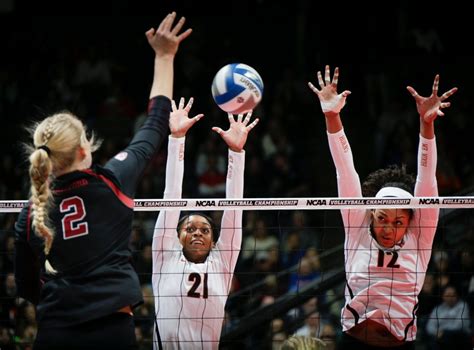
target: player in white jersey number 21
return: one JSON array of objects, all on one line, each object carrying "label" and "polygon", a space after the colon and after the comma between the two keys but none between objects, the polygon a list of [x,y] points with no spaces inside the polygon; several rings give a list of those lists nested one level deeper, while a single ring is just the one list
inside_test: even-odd
[{"label": "player in white jersey number 21", "polygon": [[[233,274],[240,250],[242,237],[242,210],[224,210],[219,235],[211,218],[201,213],[188,214],[180,218],[180,210],[164,210],[160,212],[155,228],[152,245],[153,253],[153,269],[152,281],[155,300],[156,324],[154,335],[154,349],[218,349],[224,315],[224,309],[230,288]],[[181,198],[184,164],[185,135],[188,130],[203,115],[187,118],[193,99],[185,106],[182,98],[177,109],[173,102],[170,118],[170,127],[171,133],[169,137],[164,198]],[[257,123],[258,119],[249,124],[252,112],[248,112],[245,117],[241,114],[236,118],[229,113],[230,128],[225,131],[217,127],[213,128],[223,139],[229,147],[226,192],[226,198],[243,198],[244,169],[245,153],[243,149],[249,132]]]}]

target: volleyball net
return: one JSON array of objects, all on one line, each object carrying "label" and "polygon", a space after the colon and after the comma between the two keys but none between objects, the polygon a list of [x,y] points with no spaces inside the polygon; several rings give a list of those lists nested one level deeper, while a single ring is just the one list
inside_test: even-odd
[{"label": "volleyball net", "polygon": [[[457,209],[462,208],[474,208],[474,196],[455,196],[451,197],[425,197],[403,198],[384,198],[366,197],[362,198],[356,197],[350,198],[332,197],[320,198],[322,197],[304,198],[258,198],[236,199],[209,198],[195,199],[135,199],[134,211],[156,211],[170,209],[211,211],[209,210],[229,210],[233,209],[250,210],[295,210],[334,209],[338,210],[343,209],[360,209],[395,208],[401,209],[408,208],[453,208]],[[0,213],[10,213],[19,212],[28,202],[24,200],[0,200]]]},{"label": "volleyball net", "polygon": [[[223,325],[220,348],[262,348],[281,343],[292,334],[307,334],[335,344],[341,331],[340,318],[344,300],[346,276],[345,271],[344,230],[339,209],[404,209],[437,208],[441,210],[425,287],[419,298],[417,343],[429,344],[429,335],[426,330],[432,310],[443,303],[443,288],[454,284],[458,289],[459,300],[465,302],[468,312],[472,310],[474,290],[473,268],[474,260],[474,196],[449,197],[381,198],[341,198],[337,197],[291,198],[261,198],[227,199],[219,198],[181,199],[135,199],[135,218],[130,246],[133,253],[133,259],[142,287],[145,303],[134,311],[140,345],[151,345],[155,318],[154,302],[156,296],[151,286],[152,275],[151,269],[154,253],[151,247],[158,212],[163,210],[202,211],[213,217],[218,225],[223,210],[243,210],[242,233],[242,244],[230,291],[222,321]],[[17,214],[28,202],[23,200],[1,200],[0,205],[0,216],[3,227],[1,233],[7,240],[2,256],[2,279],[4,285],[11,284],[13,253],[11,248],[12,226]],[[1,300],[12,316],[2,318],[2,329],[13,329],[21,344],[28,344],[28,328],[25,324],[27,307],[5,291]],[[465,315],[460,314],[452,322],[464,325]],[[176,298],[184,298],[177,290]],[[213,345],[202,343],[204,349]],[[472,323],[472,312],[467,316]]]}]

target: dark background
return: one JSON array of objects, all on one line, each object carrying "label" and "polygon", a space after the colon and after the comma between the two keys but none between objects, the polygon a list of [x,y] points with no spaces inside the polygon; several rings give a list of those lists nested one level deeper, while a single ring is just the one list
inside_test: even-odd
[{"label": "dark background", "polygon": [[[350,89],[352,93],[343,112],[347,132],[351,140],[361,177],[380,166],[402,160],[379,149],[380,155],[374,156],[376,135],[385,127],[388,134],[395,128],[379,117],[384,113],[402,114],[415,112],[415,103],[404,87],[411,84],[423,95],[429,94],[435,73],[441,74],[440,92],[457,85],[461,89],[452,99],[453,104],[445,119],[437,122],[437,128],[446,134],[447,150],[455,168],[465,168],[472,159],[468,138],[458,139],[464,133],[470,136],[472,117],[458,123],[455,114],[471,114],[472,110],[473,72],[469,41],[471,34],[464,10],[453,3],[442,7],[418,5],[405,1],[387,7],[359,4],[323,4],[307,0],[301,0],[285,3],[261,0],[218,3],[214,5],[188,1],[164,1],[146,4],[126,1],[105,2],[103,15],[90,16],[68,15],[89,13],[91,8],[88,3],[60,4],[29,4],[21,1],[13,2],[12,11],[0,14],[1,68],[3,81],[15,83],[16,95],[12,103],[4,103],[1,111],[3,152],[15,154],[16,162],[20,161],[17,141],[25,141],[20,127],[30,121],[64,108],[75,111],[104,137],[116,132],[97,122],[98,117],[95,107],[83,106],[83,96],[93,92],[83,91],[73,82],[77,66],[88,50],[107,60],[112,72],[111,85],[103,86],[95,97],[87,96],[87,103],[98,104],[111,93],[112,87],[119,86],[138,112],[144,109],[152,79],[153,55],[143,33],[152,26],[156,27],[167,12],[173,10],[187,17],[186,25],[195,31],[181,46],[176,59],[175,96],[196,97],[194,111],[206,113],[206,117],[195,129],[195,138],[205,137],[213,125],[226,126],[226,117],[216,107],[211,98],[210,87],[214,75],[221,66],[231,62],[243,62],[256,68],[264,80],[265,88],[263,100],[256,113],[261,117],[261,123],[254,132],[255,141],[269,129],[268,123],[279,123],[287,130],[286,135],[298,156],[296,169],[317,184],[322,171],[324,180],[315,188],[312,184],[308,195],[324,195],[327,188],[325,184],[333,179],[324,133],[324,123],[318,101],[305,84],[309,80],[316,81],[316,72],[328,64],[341,68],[339,90]],[[61,70],[61,79],[79,94],[73,99],[64,101],[51,94],[51,86]],[[402,133],[415,142],[418,126],[414,115]],[[457,169],[463,178],[463,186],[472,185],[470,169]],[[405,140],[397,141],[390,146],[400,147]],[[25,16],[26,12],[38,14]],[[458,153],[468,153],[468,158]]]}]

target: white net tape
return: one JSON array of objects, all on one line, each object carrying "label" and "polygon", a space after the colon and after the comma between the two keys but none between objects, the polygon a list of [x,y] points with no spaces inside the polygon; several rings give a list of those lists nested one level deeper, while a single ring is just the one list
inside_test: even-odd
[{"label": "white net tape", "polygon": [[[453,197],[424,197],[402,198],[384,198],[366,197],[362,198],[336,197],[290,198],[248,198],[244,199],[214,198],[188,199],[135,199],[134,211],[157,211],[165,209],[176,209],[205,211],[237,209],[248,210],[254,209],[265,210],[284,210],[325,209],[362,209],[395,208],[401,209],[406,208],[474,208],[474,196],[457,196]],[[24,200],[0,200],[0,213],[10,213],[19,212],[28,202]]]}]

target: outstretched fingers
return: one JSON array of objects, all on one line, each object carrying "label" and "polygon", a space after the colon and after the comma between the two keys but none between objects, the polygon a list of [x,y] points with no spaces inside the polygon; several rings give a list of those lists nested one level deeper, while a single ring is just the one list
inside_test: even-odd
[{"label": "outstretched fingers", "polygon": [[236,122],[232,113],[228,113],[228,115],[229,123],[232,124]]},{"label": "outstretched fingers", "polygon": [[170,18],[171,14],[168,14],[161,22],[157,30],[158,31],[163,31],[169,18]]},{"label": "outstretched fingers", "polygon": [[205,114],[199,114],[197,115],[192,118],[191,119],[191,125],[193,125],[201,119],[204,115]]},{"label": "outstretched fingers", "polygon": [[184,103],[185,101],[183,97],[181,97],[179,103],[179,107],[177,108],[182,109],[184,108]]},{"label": "outstretched fingers", "polygon": [[438,73],[435,77],[433,84],[432,93],[435,96],[437,96],[438,92],[439,84],[439,75]]},{"label": "outstretched fingers", "polygon": [[345,98],[351,94],[351,91],[347,90],[346,90],[341,93],[341,94],[343,98]]},{"label": "outstretched fingers", "polygon": [[310,82],[308,82],[308,85],[311,90],[317,95],[319,95],[320,91]]},{"label": "outstretched fingers", "polygon": [[186,31],[177,36],[179,42],[180,42],[186,38],[192,33],[192,29],[190,28],[189,27]]},{"label": "outstretched fingers", "polygon": [[176,12],[172,11],[174,12],[171,13],[165,18],[163,28],[161,28],[165,31],[169,32],[174,21],[176,16]]},{"label": "outstretched fingers", "polygon": [[330,69],[329,65],[326,65],[325,68],[325,84],[328,85],[331,83],[330,74]]},{"label": "outstretched fingers", "polygon": [[250,120],[250,119],[252,115],[253,111],[252,110],[250,111],[246,114],[244,121],[243,119],[243,124],[246,125],[247,125]]},{"label": "outstretched fingers", "polygon": [[185,108],[184,109],[185,111],[189,113],[190,110],[193,104],[194,99],[192,98],[194,97],[191,97],[188,102]]},{"label": "outstretched fingers", "polygon": [[333,77],[332,84],[336,87],[337,87],[339,74],[339,69],[337,66],[334,71],[334,75]]},{"label": "outstretched fingers", "polygon": [[324,82],[322,78],[322,74],[321,71],[319,71],[317,72],[318,82],[319,84],[321,89],[325,86]]},{"label": "outstretched fingers", "polygon": [[247,127],[247,131],[249,131],[253,129],[258,123],[259,122],[259,118],[256,118],[253,122],[248,125],[247,125],[246,129]]},{"label": "outstretched fingers", "polygon": [[173,35],[177,35],[182,28],[185,22],[185,17],[181,17],[177,23],[171,31],[171,32]]},{"label": "outstretched fingers", "polygon": [[458,89],[459,88],[455,87],[446,92],[442,95],[440,96],[440,100],[443,101],[445,100],[456,92]]},{"label": "outstretched fingers", "polygon": [[407,86],[407,89],[409,92],[415,99],[419,97],[419,95],[416,90],[412,87],[411,86]]},{"label": "outstretched fingers", "polygon": [[211,129],[217,133],[222,136],[224,134],[224,130],[219,127],[211,127],[213,128]]}]

